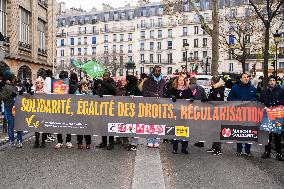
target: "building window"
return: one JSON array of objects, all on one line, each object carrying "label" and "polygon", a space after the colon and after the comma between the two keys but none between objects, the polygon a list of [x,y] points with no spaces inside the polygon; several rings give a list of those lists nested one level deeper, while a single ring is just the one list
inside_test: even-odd
[{"label": "building window", "polygon": [[159,7],[158,12],[159,15],[162,15],[163,13],[163,7]]},{"label": "building window", "polygon": [[229,63],[229,72],[233,72],[234,71],[233,64],[234,63]]},{"label": "building window", "polygon": [[74,48],[70,48],[70,55],[73,56],[74,54]]},{"label": "building window", "polygon": [[168,67],[167,70],[167,74],[170,75],[172,74],[172,67]]},{"label": "building window", "polygon": [[158,42],[157,49],[160,50],[161,50],[161,42]]},{"label": "building window", "polygon": [[131,20],[134,19],[134,11],[130,11],[129,13],[129,17],[127,17]]},{"label": "building window", "polygon": [[161,22],[163,22],[162,19],[163,18],[158,18],[158,27],[161,27],[163,23]]},{"label": "building window", "polygon": [[158,38],[162,38],[162,30],[158,30]]},{"label": "building window", "polygon": [[92,44],[96,44],[96,37],[94,37],[96,36],[92,37]]},{"label": "building window", "polygon": [[283,69],[284,67],[284,62],[279,62],[279,69]]},{"label": "building window", "polygon": [[5,36],[7,35],[7,31],[5,30],[7,30],[6,21],[7,14],[6,9],[6,0],[0,0],[0,32]]},{"label": "building window", "polygon": [[208,52],[207,51],[203,51],[203,58],[206,58],[208,56]]},{"label": "building window", "polygon": [[78,45],[81,45],[81,38],[78,38]]},{"label": "building window", "polygon": [[38,22],[38,28],[39,44],[39,49],[44,50],[45,50],[45,39],[46,25],[44,21],[43,23],[43,21],[39,19]]},{"label": "building window", "polygon": [[172,37],[172,29],[168,29],[168,37]]},{"label": "building window", "polygon": [[65,56],[64,55],[64,50],[61,50],[61,57]]},{"label": "building window", "polygon": [[194,47],[198,47],[198,39],[194,39]]},{"label": "building window", "polygon": [[70,45],[74,45],[74,38],[70,38]]},{"label": "building window", "polygon": [[113,42],[116,42],[117,38],[117,35],[115,34],[113,34]]},{"label": "building window", "polygon": [[153,39],[154,39],[154,30],[151,30],[150,33],[150,38]]},{"label": "building window", "polygon": [[188,34],[188,27],[183,27],[183,36],[187,36]]},{"label": "building window", "polygon": [[173,63],[172,53],[170,53],[166,56],[168,56],[168,61],[166,61],[170,64]]},{"label": "building window", "polygon": [[168,49],[172,49],[172,41],[168,41]]},{"label": "building window", "polygon": [[92,53],[93,55],[96,54],[96,47],[92,47]]},{"label": "building window", "polygon": [[120,41],[123,42],[124,40],[124,34],[120,34]]},{"label": "building window", "polygon": [[113,52],[115,55],[116,51],[116,45],[113,45]]},{"label": "building window", "polygon": [[140,16],[143,16],[141,17],[146,16],[146,8],[141,8]]},{"label": "building window", "polygon": [[157,54],[157,57],[158,63],[161,63],[161,54]]},{"label": "building window", "polygon": [[154,22],[155,24],[154,19],[150,19],[150,27],[154,27],[155,26]]},{"label": "building window", "polygon": [[207,38],[203,38],[203,47],[207,47],[208,43],[207,45]]},{"label": "building window", "polygon": [[132,41],[132,33],[128,33],[128,41]]},{"label": "building window", "polygon": [[120,53],[123,53],[123,45],[120,45]]},{"label": "building window", "polygon": [[145,31],[141,31],[141,39],[145,39]]},{"label": "building window", "polygon": [[132,53],[132,44],[129,44],[128,47],[128,53]]},{"label": "building window", "polygon": [[87,48],[84,48],[84,55],[87,55]]},{"label": "building window", "polygon": [[104,35],[104,43],[107,43],[108,41],[108,35]]},{"label": "building window", "polygon": [[87,45],[87,37],[84,37],[84,44]]},{"label": "building window", "polygon": [[194,34],[199,34],[199,27],[198,26],[194,26]]},{"label": "building window", "polygon": [[152,54],[150,54],[150,63],[153,63],[154,57],[154,55]]},{"label": "building window", "polygon": [[183,45],[186,44],[187,44],[187,39],[183,39]]},{"label": "building window", "polygon": [[144,62],[144,54],[140,54],[140,62]]},{"label": "building window", "polygon": [[140,67],[140,73],[144,73],[144,67]]},{"label": "building window", "polygon": [[104,47],[104,53],[108,53],[108,46],[106,44]]},{"label": "building window", "polygon": [[120,63],[123,64],[124,57],[122,56],[120,56]]},{"label": "building window", "polygon": [[145,26],[145,20],[141,20],[141,28],[144,28]]},{"label": "building window", "polygon": [[144,50],[145,45],[144,42],[140,42],[140,50]]},{"label": "building window", "polygon": [[197,60],[199,59],[198,52],[199,51],[194,51],[194,59]]},{"label": "building window", "polygon": [[154,50],[154,42],[150,42],[150,50]]},{"label": "building window", "polygon": [[61,39],[61,46],[62,46],[66,45],[64,43],[64,39]]},{"label": "building window", "polygon": [[29,22],[29,12],[26,10],[22,8],[20,8],[21,13],[20,18],[20,42],[27,44],[29,44],[29,25],[30,27]]},{"label": "building window", "polygon": [[78,48],[78,55],[81,55],[81,48]]},{"label": "building window", "polygon": [[132,56],[128,56],[128,61],[133,61],[133,57]]}]

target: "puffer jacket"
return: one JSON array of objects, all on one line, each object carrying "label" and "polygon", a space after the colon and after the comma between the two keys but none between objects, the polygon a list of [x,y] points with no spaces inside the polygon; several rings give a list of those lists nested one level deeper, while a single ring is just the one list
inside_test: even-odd
[{"label": "puffer jacket", "polygon": [[[153,76],[151,75],[148,79],[144,81],[142,92],[144,97],[163,97],[164,93],[165,85],[166,85],[166,81],[163,79],[162,79],[158,82],[154,80]],[[157,94],[158,94],[158,96],[154,95]]]},{"label": "puffer jacket", "polygon": [[196,100],[202,100],[202,101],[207,99],[206,93],[204,88],[196,84],[191,84],[190,87],[191,90],[193,95],[193,99]]}]

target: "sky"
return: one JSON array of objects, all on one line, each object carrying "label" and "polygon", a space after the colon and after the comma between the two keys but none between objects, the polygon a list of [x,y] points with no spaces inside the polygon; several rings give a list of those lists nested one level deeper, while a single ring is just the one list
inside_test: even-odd
[{"label": "sky", "polygon": [[[120,7],[122,7],[129,3],[134,6],[137,5],[138,0],[56,0],[58,3],[63,2],[65,2],[66,8],[68,9],[72,7],[78,8],[82,7],[81,8],[87,11],[91,11],[92,9],[92,7],[96,7],[97,10],[102,10],[102,4],[104,3],[109,5],[115,8]],[[161,0],[150,0],[150,2],[158,2]]]}]

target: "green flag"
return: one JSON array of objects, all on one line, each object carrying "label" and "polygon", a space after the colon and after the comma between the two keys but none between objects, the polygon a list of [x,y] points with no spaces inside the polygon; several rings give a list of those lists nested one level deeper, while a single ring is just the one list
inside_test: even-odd
[{"label": "green flag", "polygon": [[105,70],[103,66],[95,61],[89,61],[86,63],[82,65],[81,65],[76,61],[74,61],[74,65],[78,68],[87,73],[87,75],[88,75],[93,78],[100,77],[105,73]]}]

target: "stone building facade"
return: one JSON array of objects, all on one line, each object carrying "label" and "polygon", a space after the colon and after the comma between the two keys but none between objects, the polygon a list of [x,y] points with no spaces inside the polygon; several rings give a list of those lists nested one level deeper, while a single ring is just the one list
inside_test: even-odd
[{"label": "stone building facade", "polygon": [[4,44],[5,58],[0,64],[0,69],[3,71],[8,68],[21,80],[28,79],[35,80],[39,72],[49,69],[52,69],[55,56],[56,29],[55,25],[56,15],[58,11],[58,5],[55,0],[0,0],[0,10],[2,19],[0,19],[0,31],[3,35],[5,39]]}]

